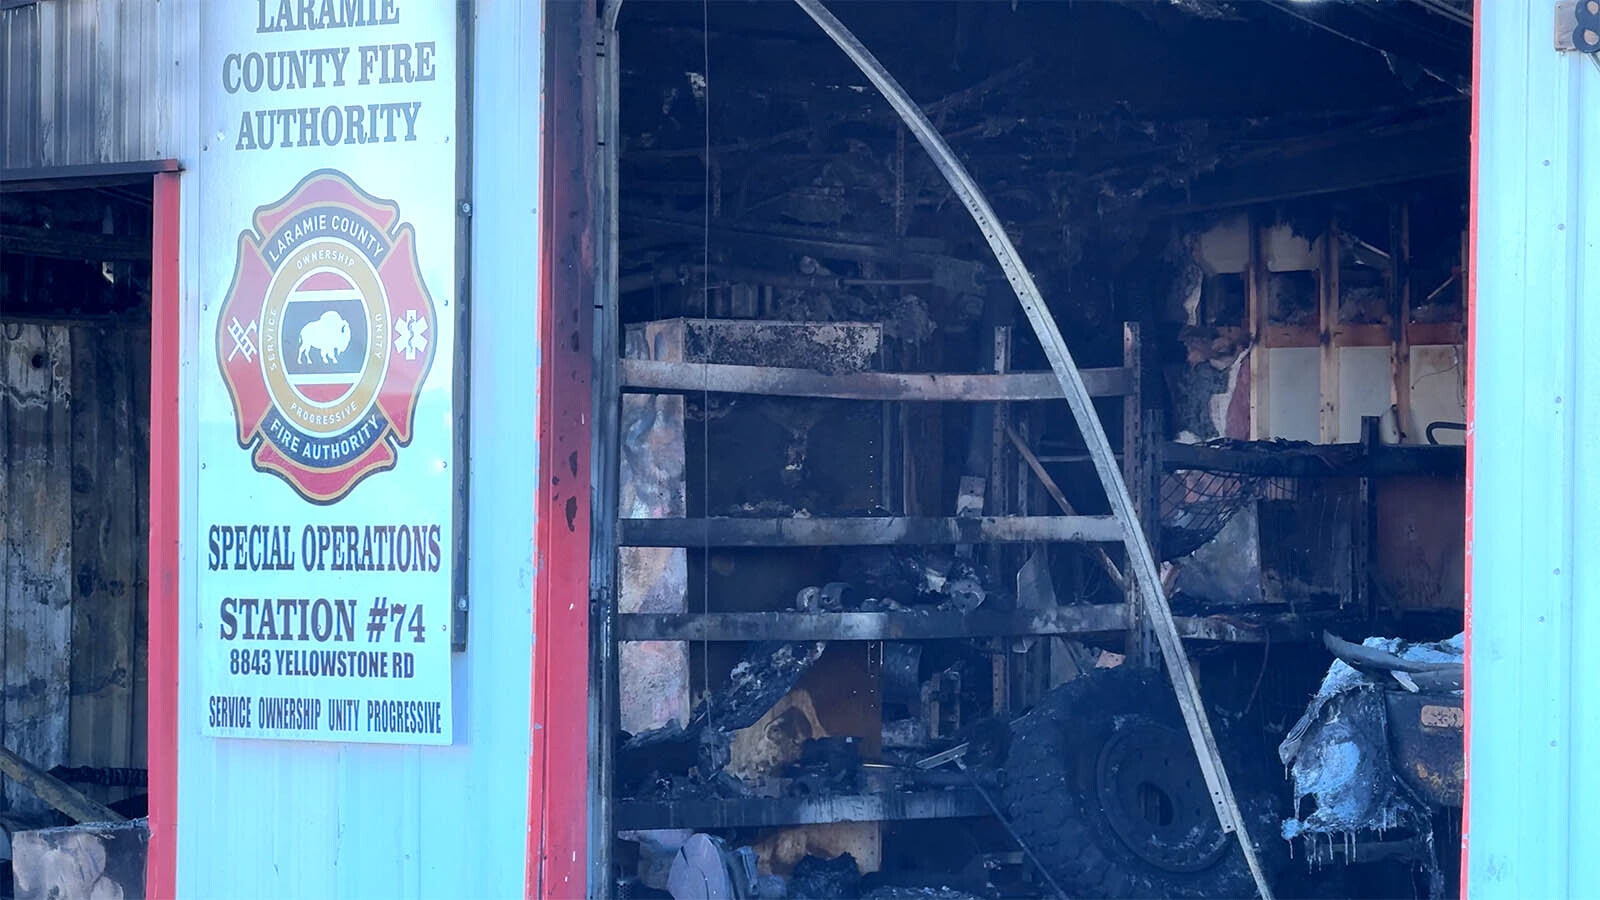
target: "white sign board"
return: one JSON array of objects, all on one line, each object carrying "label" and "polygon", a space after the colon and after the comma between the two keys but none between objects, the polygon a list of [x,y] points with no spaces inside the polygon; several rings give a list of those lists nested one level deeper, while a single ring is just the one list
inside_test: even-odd
[{"label": "white sign board", "polygon": [[441,744],[452,741],[450,628],[455,580],[455,417],[453,413],[456,213],[456,6],[436,0],[251,0],[204,5],[202,114],[207,140],[198,167],[200,302],[198,451],[198,633],[184,639],[184,652],[200,654],[204,733],[228,737]]}]

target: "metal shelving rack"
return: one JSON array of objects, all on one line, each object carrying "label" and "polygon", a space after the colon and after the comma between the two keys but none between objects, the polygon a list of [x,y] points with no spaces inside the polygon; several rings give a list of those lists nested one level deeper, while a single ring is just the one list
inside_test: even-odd
[{"label": "metal shelving rack", "polygon": [[[960,545],[979,547],[1035,543],[1119,544],[1125,536],[1115,517],[1077,515],[1020,437],[1009,404],[1061,398],[1059,387],[1049,373],[1006,371],[1010,328],[995,329],[996,373],[858,373],[832,375],[792,368],[626,360],[618,361],[618,393],[695,393],[847,400],[874,403],[965,402],[995,404],[992,479],[984,517],[879,516],[844,518],[621,518],[614,520],[611,560],[619,547],[670,547],[681,548]],[[924,641],[1054,636],[1128,640],[1130,652],[1148,651],[1136,602],[1062,606],[1047,609],[796,612],[611,613],[609,633],[613,641],[743,642],[748,641]],[[972,788],[825,796],[821,797],[634,799],[616,801],[616,828],[771,826],[837,821],[884,821],[989,815],[989,808]],[[1156,495],[1155,441],[1140,428],[1149,423],[1143,408],[1139,329],[1125,325],[1124,361],[1121,367],[1083,370],[1093,395],[1123,403],[1125,477],[1138,502],[1151,506]],[[1252,642],[1268,639],[1268,631],[1218,617],[1177,617],[1180,635],[1191,639]],[[1057,515],[1022,515],[1029,479],[1056,498]]]}]

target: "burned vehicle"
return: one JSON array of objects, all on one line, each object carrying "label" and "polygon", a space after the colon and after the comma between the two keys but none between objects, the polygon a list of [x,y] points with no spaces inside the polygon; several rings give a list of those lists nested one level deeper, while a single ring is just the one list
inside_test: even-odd
[{"label": "burned vehicle", "polygon": [[1406,643],[1397,639],[1369,638],[1359,646],[1324,633],[1323,644],[1337,657],[1307,710],[1279,746],[1279,756],[1292,778],[1295,814],[1282,823],[1283,838],[1301,843],[1309,864],[1330,863],[1341,853],[1347,863],[1394,858],[1414,861],[1428,873],[1427,897],[1443,896],[1447,880],[1437,849],[1437,828],[1459,816],[1464,794],[1463,634],[1438,643]]},{"label": "burned vehicle", "polygon": [[[1281,641],[1276,662],[1264,647],[1255,681],[1235,677],[1240,650],[1218,645],[1195,654],[1211,718],[1255,850],[1287,894],[1338,881],[1345,896],[1382,895],[1404,880],[1421,896],[1446,896],[1454,880],[1452,838],[1459,823],[1464,761],[1462,726],[1462,638],[1414,643],[1383,637],[1353,645],[1321,629],[1369,630],[1403,620],[1357,601],[1368,589],[1392,602],[1392,592],[1416,590],[1391,561],[1365,550],[1363,498],[1384,497],[1413,477],[1449,479],[1460,451],[1436,446],[1412,448],[1222,441],[1162,448],[1161,542],[1173,607],[1233,622],[1246,634],[1272,618]],[[1085,897],[1244,896],[1255,891],[1242,854],[1221,825],[1166,675],[1117,660],[1112,668],[1094,667],[1049,692],[1012,726],[1009,751],[995,776],[1011,826],[1060,894]],[[1411,633],[1449,627],[1449,615],[1406,622]],[[1263,679],[1281,691],[1262,698]]]},{"label": "burned vehicle", "polygon": [[[1259,736],[1249,735],[1225,708],[1212,710],[1251,838],[1279,881],[1304,880],[1289,864],[1296,856],[1310,872],[1386,861],[1420,874],[1419,896],[1448,896],[1452,880],[1438,852],[1459,820],[1464,784],[1462,637],[1413,645],[1393,638],[1371,638],[1358,646],[1324,633],[1321,644],[1335,657],[1313,700],[1276,749],[1288,785],[1262,756]],[[1014,832],[1057,892],[1076,897],[1228,897],[1249,895],[1254,888],[1240,851],[1219,823],[1169,687],[1158,673],[1118,667],[1089,673],[1053,690],[1013,725],[1008,755],[996,776]]]}]

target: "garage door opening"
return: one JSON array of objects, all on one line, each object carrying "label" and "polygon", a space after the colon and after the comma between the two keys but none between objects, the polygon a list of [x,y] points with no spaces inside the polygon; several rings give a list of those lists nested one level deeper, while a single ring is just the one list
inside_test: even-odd
[{"label": "garage door opening", "polygon": [[[603,845],[597,877],[636,896],[697,896],[685,884],[724,880],[743,896],[886,896],[932,888],[956,896],[1245,896],[1255,888],[1238,847],[1219,824],[1086,439],[1068,412],[1043,347],[977,226],[886,100],[796,5],[624,3],[603,62],[604,198],[615,210],[600,295],[596,555],[611,640],[599,647]],[[1076,358],[1153,551],[1248,830],[1279,896],[1453,894],[1459,846],[1470,9],[1454,4],[1022,4],[849,4],[836,12],[916,100],[986,194]]]},{"label": "garage door opening", "polygon": [[[152,379],[172,374],[153,367],[152,309],[170,312],[171,269],[155,272],[154,247],[172,248],[175,234],[156,236],[158,206],[176,224],[172,175],[149,174],[160,166],[133,166],[87,176],[9,179],[0,195],[0,523],[0,606],[3,610],[5,697],[0,719],[5,761],[0,823],[7,836],[7,884],[24,894],[44,875],[54,850],[73,853],[81,841],[95,844],[80,873],[85,894],[109,883],[140,895],[145,889],[152,755],[152,718],[160,719],[162,692],[152,692],[152,603],[172,587],[173,554],[151,555],[175,525],[160,526],[152,542],[152,519],[170,518],[175,484],[159,476],[168,466],[152,462],[152,442],[171,453],[172,440],[151,430],[171,424],[171,415],[152,417]],[[127,823],[80,833],[49,830],[80,823]],[[162,322],[161,340],[167,341],[177,322]],[[170,756],[153,768],[170,768]]]}]

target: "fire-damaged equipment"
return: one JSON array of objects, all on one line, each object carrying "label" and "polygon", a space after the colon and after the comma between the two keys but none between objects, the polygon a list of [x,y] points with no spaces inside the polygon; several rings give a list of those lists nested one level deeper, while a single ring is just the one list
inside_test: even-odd
[{"label": "fire-damaged equipment", "polygon": [[1445,881],[1434,850],[1435,818],[1462,804],[1464,780],[1462,635],[1434,644],[1406,644],[1398,639],[1372,638],[1358,646],[1324,633],[1324,645],[1337,656],[1312,703],[1279,747],[1280,758],[1291,774],[1297,812],[1281,826],[1284,839],[1303,842],[1309,863],[1330,862],[1337,851],[1349,862],[1375,857],[1373,844],[1387,842],[1428,871],[1429,896],[1441,896]]}]

